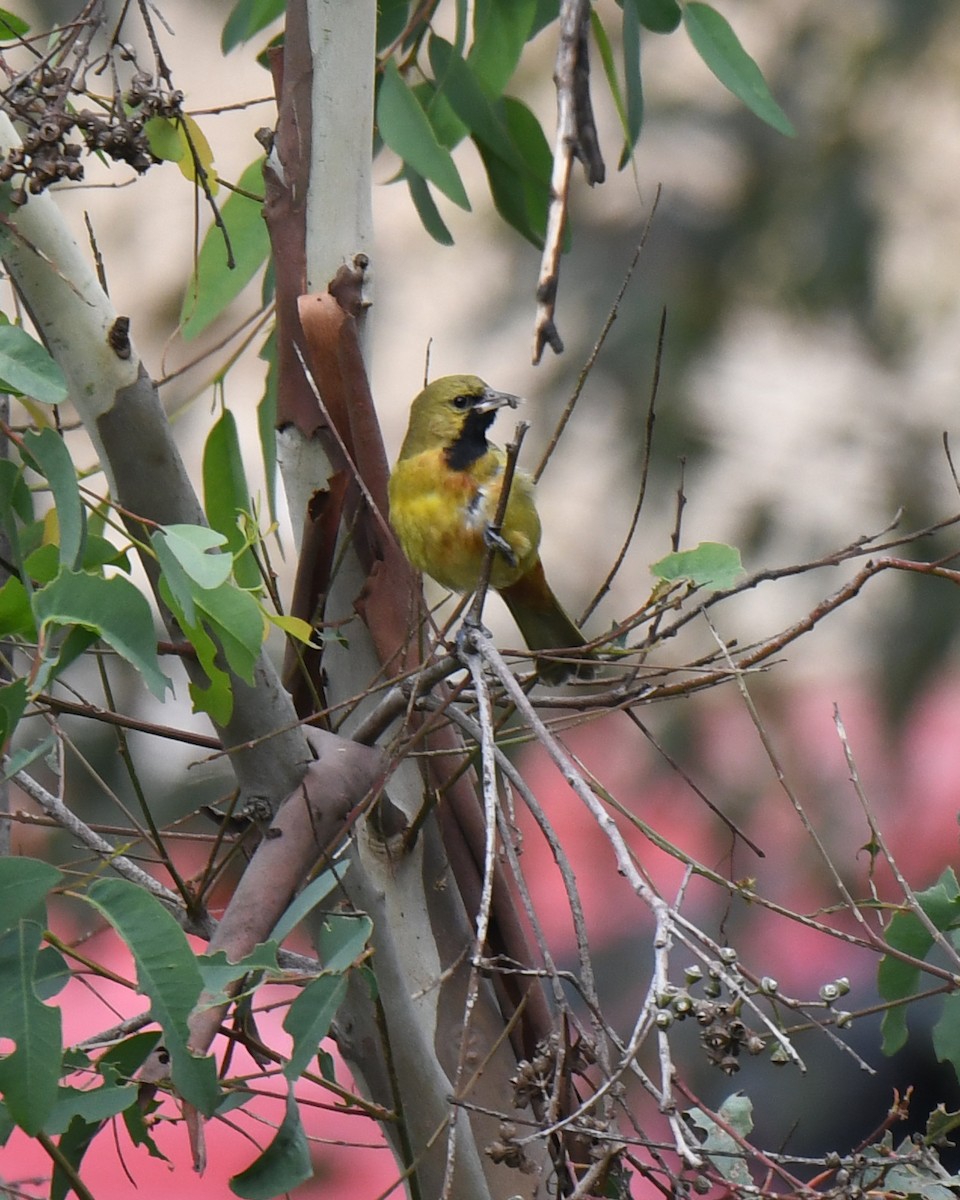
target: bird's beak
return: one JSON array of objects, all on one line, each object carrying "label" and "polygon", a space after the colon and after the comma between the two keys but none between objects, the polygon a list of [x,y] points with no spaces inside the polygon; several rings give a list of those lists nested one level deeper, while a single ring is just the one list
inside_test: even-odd
[{"label": "bird's beak", "polygon": [[521,401],[520,397],[512,394],[496,391],[488,387],[473,408],[475,412],[484,413],[495,411],[503,407],[517,408]]}]

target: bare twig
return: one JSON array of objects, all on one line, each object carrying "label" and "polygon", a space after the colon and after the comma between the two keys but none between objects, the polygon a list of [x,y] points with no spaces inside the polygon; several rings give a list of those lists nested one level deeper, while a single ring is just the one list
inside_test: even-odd
[{"label": "bare twig", "polygon": [[604,580],[583,612],[579,624],[584,624],[609,590],[623,563],[634,536],[645,499],[652,449],[656,403],[658,391],[666,327],[666,309],[661,314],[649,398],[646,415],[640,477],[636,500],[628,529],[618,553]]},{"label": "bare twig", "polygon": [[834,885],[848,910],[863,930],[866,937],[877,946],[881,945],[880,940],[865,918],[860,906],[849,891],[820,837],[809,818],[804,807],[789,781],[775,748],[747,687],[741,671],[730,656],[726,646],[708,617],[704,614],[709,627],[730,667],[743,701],[782,791],[789,801],[829,873]]},{"label": "bare twig", "polygon": [[[167,907],[185,928],[189,926],[194,932],[203,929],[203,936],[210,936],[213,927],[208,918],[188,920],[180,897],[118,851],[112,844],[95,832],[75,815],[59,797],[53,795],[23,769],[13,774],[13,781],[42,808],[44,812],[99,858],[103,860],[122,877],[145,889]],[[5,756],[3,762],[5,767],[9,760]]]},{"label": "bare twig", "polygon": [[522,421],[517,423],[514,439],[505,449],[506,456],[497,507],[494,518],[487,529],[488,542],[479,580],[473,599],[464,619],[464,623],[477,626],[481,624],[483,606],[490,582],[494,559],[499,550],[497,543],[500,536],[505,517],[522,442],[529,428],[529,422]]},{"label": "bare twig", "polygon": [[679,460],[679,477],[676,495],[676,505],[674,526],[671,535],[671,548],[675,553],[679,550],[683,512],[687,502],[684,488],[685,478],[686,456],[681,456]]},{"label": "bare twig", "polygon": [[839,706],[834,704],[834,722],[844,753],[854,791],[859,801],[869,828],[871,843],[878,847],[911,910],[933,940],[947,956],[947,960],[960,969],[960,962],[955,946],[934,923],[921,906],[915,892],[902,873],[882,834],[860,778],[856,763],[840,713]]},{"label": "bare twig", "polygon": [[605,170],[600,154],[590,101],[589,86],[588,32],[590,8],[589,0],[562,0],[559,22],[560,34],[554,77],[557,90],[557,120],[550,199],[544,248],[538,282],[533,358],[534,363],[539,363],[546,344],[559,354],[564,347],[555,323],[555,309],[571,172],[574,157],[579,157],[584,164],[588,182],[592,184],[603,181]]},{"label": "bare twig", "polygon": [[651,208],[638,243],[620,286],[593,347],[579,374],[573,393],[568,401],[537,467],[533,474],[534,484],[539,481],[552,455],[581,395],[586,382],[598,358],[613,325],[619,314],[619,309],[644,249],[661,194],[661,185],[658,185]]},{"label": "bare twig", "polygon": [[[476,916],[476,930],[469,982],[464,1004],[463,1029],[454,1083],[454,1093],[459,1095],[471,1040],[469,1033],[479,994],[484,951],[490,925],[497,842],[497,789],[494,729],[491,704],[483,673],[483,663],[468,637],[460,645],[460,655],[469,670],[475,686],[480,730],[481,778],[485,831],[482,889]],[[446,1167],[441,1200],[447,1200],[453,1189],[459,1110],[455,1110],[448,1128]],[[500,506],[505,509],[504,495],[509,485],[505,477]]]}]

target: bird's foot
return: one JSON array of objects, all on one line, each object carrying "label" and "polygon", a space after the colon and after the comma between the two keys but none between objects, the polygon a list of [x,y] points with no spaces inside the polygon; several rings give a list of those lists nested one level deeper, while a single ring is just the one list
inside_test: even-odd
[{"label": "bird's foot", "polygon": [[515,568],[517,564],[517,557],[510,543],[498,532],[491,525],[487,525],[484,530],[483,538],[486,546],[493,549],[501,554],[511,568]]}]

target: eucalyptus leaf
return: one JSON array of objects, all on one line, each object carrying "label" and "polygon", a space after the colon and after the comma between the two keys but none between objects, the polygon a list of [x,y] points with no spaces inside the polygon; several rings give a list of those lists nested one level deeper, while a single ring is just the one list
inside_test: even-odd
[{"label": "eucalyptus leaf", "polygon": [[424,110],[412,92],[405,84],[394,62],[390,59],[385,66],[377,100],[377,124],[384,143],[418,174],[435,185],[452,201],[465,210],[470,210],[469,201],[458,171],[449,152],[439,141]]},{"label": "eucalyptus leaf", "polygon": [[47,349],[18,325],[4,324],[0,326],[0,390],[26,396],[46,404],[63,404],[68,396],[68,388],[64,374]]},{"label": "eucalyptus leaf", "polygon": [[705,63],[718,79],[754,113],[773,128],[788,136],[795,136],[795,129],[772,95],[758,66],[745,50],[726,18],[707,4],[691,0],[683,6],[683,22],[691,42]]}]

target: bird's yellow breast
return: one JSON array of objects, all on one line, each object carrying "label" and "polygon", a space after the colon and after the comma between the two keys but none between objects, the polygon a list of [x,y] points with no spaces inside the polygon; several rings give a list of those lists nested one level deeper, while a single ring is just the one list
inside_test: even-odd
[{"label": "bird's yellow breast", "polygon": [[[408,561],[444,586],[464,593],[477,586],[486,550],[483,533],[496,517],[505,460],[502,450],[492,447],[463,471],[449,469],[443,448],[429,449],[399,460],[389,483],[390,520]],[[511,585],[536,563],[541,528],[533,500],[533,484],[527,475],[516,471],[501,533],[513,550],[517,562],[512,567],[501,552],[494,555],[491,584],[498,589]]]}]

